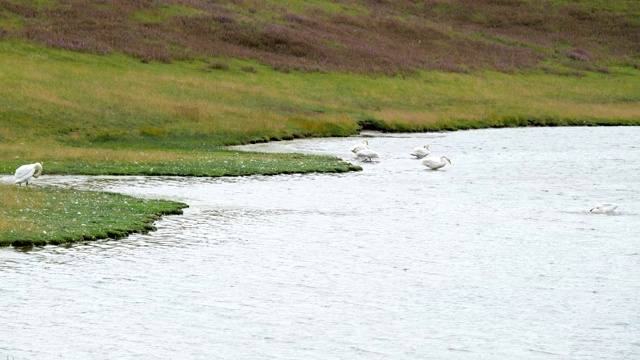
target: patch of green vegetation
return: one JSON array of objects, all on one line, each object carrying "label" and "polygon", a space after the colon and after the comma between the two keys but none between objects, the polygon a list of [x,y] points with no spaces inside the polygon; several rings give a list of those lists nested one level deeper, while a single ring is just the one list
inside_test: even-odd
[{"label": "patch of green vegetation", "polygon": [[476,32],[469,36],[470,39],[473,39],[487,42],[491,42],[504,45],[516,47],[528,48],[541,53],[550,53],[551,50],[542,46],[538,45],[534,43],[529,43],[507,37],[508,36],[501,36],[490,34],[483,32]]},{"label": "patch of green vegetation", "polygon": [[0,211],[0,246],[30,246],[59,245],[91,240],[110,238],[119,239],[133,233],[143,233],[155,230],[153,224],[161,215],[180,214],[187,204],[172,201],[140,199],[120,194],[33,186],[20,187],[0,184],[0,195],[3,205]]},{"label": "patch of green vegetation", "polygon": [[9,29],[14,29],[18,30],[24,28],[23,18],[15,14],[9,13],[8,11],[0,10],[0,28]]},{"label": "patch of green vegetation", "polygon": [[461,12],[464,10],[460,5],[444,2],[439,2],[434,5],[433,9],[434,13],[438,15],[447,17]]},{"label": "patch of green vegetation", "polygon": [[[295,14],[305,15],[310,11],[315,11],[319,10],[329,14],[354,15],[365,15],[370,13],[370,9],[362,5],[350,2],[346,3],[318,0],[293,0],[286,2],[286,7],[288,12]],[[281,1],[273,0],[263,1],[266,6],[271,8],[283,5]]]},{"label": "patch of green vegetation", "polygon": [[640,12],[640,2],[633,0],[549,0],[550,3],[558,7],[563,7],[572,6],[582,8],[591,12],[602,11],[613,11],[617,12],[634,13]]},{"label": "patch of green vegetation", "polygon": [[[78,153],[73,157],[43,157],[39,158],[45,168],[44,173],[51,175],[60,174],[93,175],[138,175],[161,176],[204,176],[209,177],[230,176],[291,174],[296,173],[323,172],[337,173],[361,170],[361,167],[352,165],[332,156],[293,154],[259,153],[224,150],[203,153],[183,152],[174,151],[152,152],[119,150],[107,153],[106,158],[104,150],[93,153]],[[0,173],[13,173],[17,167],[23,164],[23,160],[3,157],[0,161]]]}]

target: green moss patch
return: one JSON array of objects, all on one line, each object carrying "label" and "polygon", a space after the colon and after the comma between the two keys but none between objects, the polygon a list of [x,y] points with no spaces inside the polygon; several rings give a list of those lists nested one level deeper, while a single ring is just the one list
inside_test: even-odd
[{"label": "green moss patch", "polygon": [[0,185],[0,197],[3,201],[3,206],[0,210],[0,246],[12,246],[16,247],[52,245],[60,245],[78,242],[109,238],[118,239],[133,233],[144,233],[155,230],[153,223],[162,215],[182,214],[182,210],[187,204],[173,201],[140,199],[120,194],[36,186],[22,187],[10,185]]}]

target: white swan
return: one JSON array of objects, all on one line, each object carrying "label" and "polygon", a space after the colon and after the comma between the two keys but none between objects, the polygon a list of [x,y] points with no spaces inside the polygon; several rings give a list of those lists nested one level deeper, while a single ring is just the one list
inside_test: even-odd
[{"label": "white swan", "polygon": [[613,212],[618,206],[617,204],[605,203],[602,204],[591,209],[590,212],[597,214],[608,214]]},{"label": "white swan", "polygon": [[23,165],[18,168],[15,173],[14,178],[14,183],[17,184],[25,183],[27,186],[29,181],[32,177],[37,178],[41,175],[43,167],[41,163],[35,163],[33,164]]},{"label": "white swan", "polygon": [[351,147],[351,152],[356,153],[361,150],[368,149],[368,142],[367,140],[363,140],[363,142],[359,144],[357,144]]},{"label": "white swan", "polygon": [[422,164],[428,167],[432,170],[436,170],[445,166],[447,161],[451,165],[451,161],[448,157],[444,156],[439,157],[441,158],[435,157],[428,157],[422,160]]},{"label": "white swan", "polygon": [[414,148],[410,155],[415,156],[416,159],[421,159],[429,155],[430,154],[429,145],[426,145],[422,147],[418,147]]},{"label": "white swan", "polygon": [[358,159],[362,159],[362,161],[372,161],[373,158],[379,158],[379,153],[373,150],[369,149],[363,149],[356,152],[356,155]]}]

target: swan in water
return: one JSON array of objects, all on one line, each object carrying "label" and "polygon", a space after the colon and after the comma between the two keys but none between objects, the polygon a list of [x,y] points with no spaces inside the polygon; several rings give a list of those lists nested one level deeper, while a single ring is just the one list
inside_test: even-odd
[{"label": "swan in water", "polygon": [[428,144],[422,147],[418,147],[414,148],[410,155],[415,156],[416,159],[421,159],[429,155],[430,153],[429,146]]},{"label": "swan in water", "polygon": [[451,165],[451,161],[448,157],[444,156],[439,157],[441,158],[435,157],[428,157],[422,160],[422,164],[428,167],[432,170],[436,170],[445,166],[447,161]]},{"label": "swan in water", "polygon": [[351,152],[356,153],[361,150],[368,149],[368,142],[367,140],[363,140],[362,143],[358,144],[355,145],[350,148]]},{"label": "swan in water", "polygon": [[356,155],[358,159],[362,159],[362,161],[369,161],[371,162],[373,158],[379,158],[379,153],[373,150],[369,149],[363,149],[356,152]]},{"label": "swan in water", "polygon": [[15,173],[14,178],[14,183],[19,185],[24,182],[27,186],[29,181],[32,177],[37,178],[41,175],[43,167],[41,163],[35,163],[33,164],[23,165],[18,168]]},{"label": "swan in water", "polygon": [[591,209],[590,212],[597,214],[608,214],[613,213],[613,211],[619,206],[616,204],[608,203],[604,203]]}]

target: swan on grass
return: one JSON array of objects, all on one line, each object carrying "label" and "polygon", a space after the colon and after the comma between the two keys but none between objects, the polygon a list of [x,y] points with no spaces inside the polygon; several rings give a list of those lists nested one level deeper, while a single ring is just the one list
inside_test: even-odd
[{"label": "swan on grass", "polygon": [[375,158],[379,158],[379,153],[373,150],[369,149],[363,149],[356,152],[356,154],[357,158],[362,160],[363,161],[370,161],[370,162]]},{"label": "swan on grass", "polygon": [[362,143],[357,144],[351,147],[351,152],[356,153],[361,150],[362,150],[370,148],[367,146],[369,145],[367,140],[363,140]]},{"label": "swan on grass", "polygon": [[14,183],[19,185],[23,183],[27,186],[32,177],[37,179],[41,175],[43,167],[41,163],[35,163],[33,164],[29,164],[20,166],[16,171],[14,177]]},{"label": "swan on grass", "polygon": [[616,204],[608,203],[604,203],[600,205],[595,207],[590,210],[591,213],[600,214],[609,214],[614,212],[614,210],[619,206]]},{"label": "swan on grass", "polygon": [[414,148],[410,155],[415,156],[416,159],[421,159],[429,155],[430,153],[429,146],[428,144],[422,147],[418,147]]},{"label": "swan on grass", "polygon": [[448,157],[444,156],[440,156],[442,157],[428,157],[422,160],[422,164],[426,166],[432,170],[436,170],[441,168],[445,166],[447,161],[450,165],[451,161]]}]

